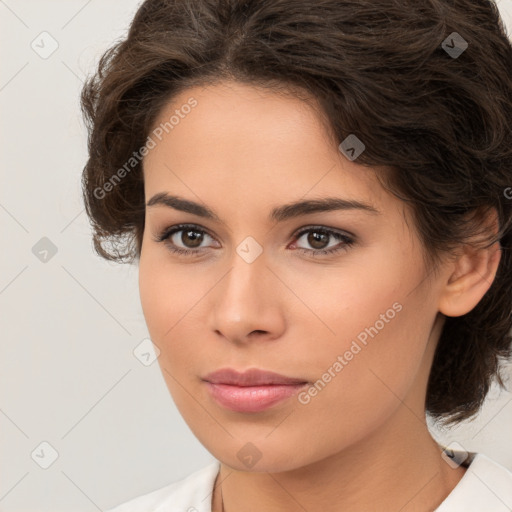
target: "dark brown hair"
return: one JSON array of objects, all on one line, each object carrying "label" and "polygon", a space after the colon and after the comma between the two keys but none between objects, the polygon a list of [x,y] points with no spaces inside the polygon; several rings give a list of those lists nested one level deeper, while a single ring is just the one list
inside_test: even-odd
[{"label": "dark brown hair", "polygon": [[[352,133],[366,144],[356,163],[391,170],[378,177],[384,185],[412,209],[414,223],[424,245],[427,265],[435,270],[435,263],[465,243],[475,243],[477,233],[484,245],[500,241],[501,261],[492,286],[473,310],[463,316],[446,318],[431,370],[425,408],[437,420],[449,423],[469,418],[478,411],[495,376],[500,384],[499,359],[510,357],[512,316],[512,229],[512,48],[496,5],[489,0],[304,0],[147,0],[140,5],[126,38],[115,43],[101,58],[96,73],[85,82],[80,101],[89,132],[89,158],[82,175],[83,197],[94,232],[94,248],[102,257],[119,262],[132,262],[140,257],[145,214],[142,160],[134,157],[146,143],[161,109],[174,97],[191,86],[234,80],[284,93],[304,91],[304,98],[314,97],[337,145]],[[496,211],[500,232],[481,229],[484,212]]]}]

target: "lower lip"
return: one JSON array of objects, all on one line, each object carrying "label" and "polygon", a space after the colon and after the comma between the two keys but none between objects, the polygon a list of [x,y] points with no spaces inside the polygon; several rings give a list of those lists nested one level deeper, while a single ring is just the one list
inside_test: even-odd
[{"label": "lower lip", "polygon": [[206,382],[209,391],[218,404],[228,409],[238,412],[260,412],[296,394],[304,387],[308,385],[307,383],[295,385],[275,385],[253,386],[242,387],[238,386],[223,384],[215,384]]}]

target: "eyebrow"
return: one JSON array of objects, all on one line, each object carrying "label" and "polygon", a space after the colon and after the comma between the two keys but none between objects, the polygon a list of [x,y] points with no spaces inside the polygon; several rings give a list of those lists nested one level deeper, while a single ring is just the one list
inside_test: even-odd
[{"label": "eyebrow", "polygon": [[[272,209],[269,215],[269,220],[275,222],[282,222],[286,220],[304,215],[320,212],[340,210],[359,210],[371,214],[381,214],[380,211],[371,205],[360,201],[345,199],[334,197],[326,197],[326,198],[298,201],[276,207]],[[149,207],[161,205],[192,214],[215,221],[222,222],[220,218],[209,208],[199,203],[162,192],[154,195],[145,205]]]}]

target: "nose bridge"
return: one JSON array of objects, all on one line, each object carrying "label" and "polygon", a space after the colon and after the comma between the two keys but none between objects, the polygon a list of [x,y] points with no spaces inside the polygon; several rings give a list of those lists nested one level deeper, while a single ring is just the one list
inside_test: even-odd
[{"label": "nose bridge", "polygon": [[266,259],[263,254],[263,248],[260,246],[256,247],[255,242],[245,240],[234,249],[230,264],[231,269],[227,277],[223,292],[223,297],[227,303],[236,305],[238,309],[243,310],[245,307],[253,309],[256,305],[258,299],[265,300],[264,282],[269,277],[265,275],[270,271],[266,268]]},{"label": "nose bridge", "polygon": [[247,240],[236,246],[229,262],[230,269],[219,284],[213,297],[212,312],[213,329],[232,341],[241,341],[248,340],[248,335],[254,331],[266,334],[273,338],[284,327],[284,320],[281,316],[279,307],[276,301],[276,289],[269,280],[276,279],[267,267],[267,259],[260,245],[259,252],[253,241]]}]

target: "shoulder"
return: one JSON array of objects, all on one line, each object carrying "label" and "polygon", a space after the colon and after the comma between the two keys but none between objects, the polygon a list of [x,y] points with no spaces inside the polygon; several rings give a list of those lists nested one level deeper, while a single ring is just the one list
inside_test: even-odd
[{"label": "shoulder", "polygon": [[104,512],[172,512],[176,511],[183,512],[211,512],[211,503],[213,486],[220,467],[219,461],[215,461],[181,480],[143,495],[137,497]]},{"label": "shoulder", "polygon": [[478,452],[473,457],[462,479],[438,508],[434,512],[479,512],[484,510],[488,512],[509,512],[512,508],[512,472],[490,458]]}]

